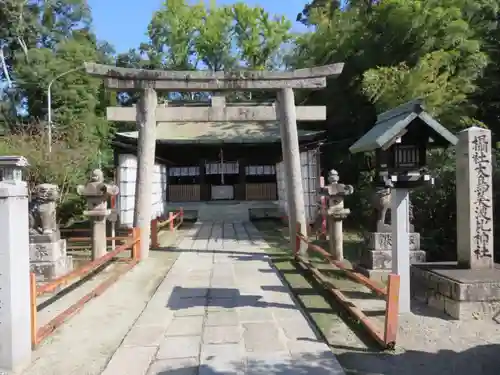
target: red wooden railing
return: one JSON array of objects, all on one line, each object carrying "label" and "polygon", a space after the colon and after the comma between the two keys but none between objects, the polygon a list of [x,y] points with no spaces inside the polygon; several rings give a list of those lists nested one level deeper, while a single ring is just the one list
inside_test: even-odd
[{"label": "red wooden railing", "polygon": [[[297,261],[303,266],[314,274],[314,275],[327,289],[338,302],[354,317],[362,324],[367,331],[376,341],[380,345],[384,348],[391,349],[395,347],[398,328],[399,298],[399,290],[400,280],[399,275],[393,274],[389,275],[387,289],[381,287],[363,275],[358,273],[347,267],[341,262],[333,259],[331,254],[321,247],[311,243],[308,240],[301,232],[300,224],[297,224],[295,251],[294,255]],[[386,302],[384,325],[382,330],[367,317],[362,310],[357,307],[339,290],[334,287],[331,282],[314,267],[310,263],[307,259],[299,254],[302,241],[307,245],[307,250],[314,252],[320,255],[332,265],[344,272],[346,276],[359,283],[365,286],[379,297],[383,298]]]},{"label": "red wooden railing", "polygon": [[173,232],[177,229],[183,224],[184,220],[184,212],[181,207],[180,210],[176,212],[169,212],[168,217],[166,220],[160,217],[152,220],[151,223],[151,245],[154,249],[160,246],[159,241],[159,233],[163,227],[168,225],[169,231]]},{"label": "red wooden railing", "polygon": [[[31,336],[32,346],[35,347],[72,316],[83,308],[86,303],[95,297],[100,295],[116,281],[119,277],[137,264],[140,259],[140,232],[138,228],[134,228],[128,241],[124,244],[109,252],[105,255],[67,274],[53,280],[45,284],[37,285],[34,272],[30,274],[31,314]],[[125,259],[127,263],[126,267],[103,282],[90,292],[68,308],[59,314],[46,324],[38,329],[37,324],[37,297],[49,293],[53,292],[77,280],[86,277],[111,260],[127,250],[131,252],[130,257]]]}]

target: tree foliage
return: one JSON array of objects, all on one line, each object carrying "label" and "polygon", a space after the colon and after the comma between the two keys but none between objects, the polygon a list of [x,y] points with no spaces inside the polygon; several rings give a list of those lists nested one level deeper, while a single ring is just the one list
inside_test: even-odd
[{"label": "tree foliage", "polygon": [[[500,83],[498,73],[498,2],[491,0],[387,0],[379,2],[367,1],[348,1],[341,6],[332,6],[332,2],[314,1],[303,10],[304,22],[312,27],[311,31],[299,36],[292,63],[296,68],[342,61],[346,63],[343,73],[323,93],[310,96],[309,102],[329,105],[327,128],[329,142],[325,144],[323,166],[339,168],[345,182],[358,183],[364,182],[363,174],[349,154],[347,148],[373,125],[376,114],[414,98],[423,98],[428,111],[453,133],[471,125],[488,126],[496,137],[499,131],[497,89]],[[414,192],[416,228],[430,241],[431,259],[451,259],[455,253],[456,216],[455,179],[453,155],[448,152],[431,154],[431,171],[437,178],[437,186]],[[360,206],[364,196],[372,193],[369,187],[359,189],[351,201],[355,214],[350,220],[357,223],[368,223],[367,214],[369,210],[367,206]]]},{"label": "tree foliage", "polygon": [[[31,165],[29,171],[30,185],[48,181],[57,184],[62,190],[61,218],[65,220],[81,213],[82,201],[75,193],[76,184],[84,182],[89,170],[99,164],[98,150],[102,150],[102,162],[110,157],[109,141],[113,129],[104,117],[104,110],[107,104],[101,82],[86,75],[81,70],[83,61],[109,61],[112,51],[107,43],[98,41],[95,35],[90,31],[91,21],[90,10],[85,0],[69,0],[65,1],[51,0],[2,0],[0,7],[0,49],[2,53],[0,79],[5,83],[4,90],[0,95],[2,114],[0,120],[4,134],[0,141],[0,153],[5,154],[15,154],[27,156]],[[51,88],[53,132],[52,153],[48,153],[47,123],[48,105],[47,101],[49,84]]]},{"label": "tree foliage", "polygon": [[[225,70],[303,68],[339,62],[346,63],[342,75],[329,81],[327,89],[307,93],[297,92],[300,103],[327,105],[328,121],[317,126],[326,130],[327,140],[321,148],[323,169],[336,168],[345,182],[356,184],[356,192],[349,203],[353,213],[349,220],[358,226],[368,223],[370,183],[356,159],[349,154],[348,147],[372,126],[378,113],[414,98],[421,98],[432,115],[454,133],[472,124],[491,128],[496,140],[500,130],[500,47],[499,4],[497,0],[310,0],[296,19],[308,27],[304,33],[292,34],[292,22],[281,16],[270,14],[261,7],[253,7],[242,1],[220,6],[214,1],[165,0],[144,27],[147,40],[127,51],[116,55],[108,42],[99,40],[92,31],[92,14],[85,0],[0,0],[0,106],[0,152],[28,154],[33,165],[31,175],[33,183],[49,181],[69,189],[65,196],[69,205],[81,204],[71,193],[72,186],[81,181],[91,168],[110,160],[110,140],[116,130],[125,129],[124,125],[109,123],[105,118],[105,107],[117,103],[131,106],[138,98],[134,91],[116,94],[105,91],[101,82],[86,75],[79,68],[83,61],[96,61],[119,66],[150,69]],[[433,153],[430,160],[432,172],[437,178],[437,187],[413,193],[417,229],[434,244],[431,254],[435,259],[448,258],[454,251],[455,188],[453,154],[447,151]],[[52,115],[55,133],[53,151],[49,156],[46,152],[47,88],[52,81]],[[207,93],[169,93],[159,100],[178,98],[194,100],[207,97]],[[248,93],[233,94],[231,99],[250,98]],[[253,93],[263,98],[272,98],[274,93]],[[88,147],[101,150],[100,160]],[[127,130],[131,130],[134,124],[127,124]]]}]

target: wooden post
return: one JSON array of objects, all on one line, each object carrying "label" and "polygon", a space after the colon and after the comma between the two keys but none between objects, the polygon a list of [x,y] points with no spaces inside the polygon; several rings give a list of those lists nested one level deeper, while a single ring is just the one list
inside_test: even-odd
[{"label": "wooden post", "polygon": [[173,212],[169,212],[169,219],[168,217],[169,223],[169,227],[170,231],[174,231],[175,228],[174,223],[174,214]]},{"label": "wooden post", "polygon": [[[132,231],[132,236],[133,240],[139,239],[138,242],[134,243],[132,246],[132,260],[137,261],[141,260],[141,233],[140,228],[133,228]],[[149,239],[148,237],[148,241],[149,243]]]},{"label": "wooden post", "polygon": [[386,300],[387,298],[385,319],[384,328],[384,341],[386,345],[396,342],[398,327],[399,296],[400,290],[400,279],[398,275],[393,274],[389,274],[387,293]]},{"label": "wooden post", "polygon": [[31,330],[31,337],[32,349],[36,346],[38,342],[37,337],[37,332],[38,328],[37,327],[37,290],[36,277],[34,272],[30,272],[30,298]]},{"label": "wooden post", "polygon": [[151,220],[151,247],[156,248],[157,248],[161,245],[159,245],[158,232],[158,218],[154,218],[156,219]]},{"label": "wooden post", "polygon": [[184,220],[184,211],[182,207],[180,209],[180,224],[181,226]]},{"label": "wooden post", "polygon": [[154,89],[148,88],[143,91],[137,106],[137,126],[139,130],[138,147],[138,164],[136,182],[135,205],[133,226],[140,229],[141,240],[140,243],[140,258],[147,258],[149,255],[150,237],[151,227],[150,227],[152,212],[152,197],[153,173],[155,158],[156,134],[156,120],[157,94]]},{"label": "wooden post", "polygon": [[301,239],[300,234],[302,234],[301,224],[298,222],[297,221],[296,226],[295,241],[296,241],[295,245],[294,254],[297,255],[299,250],[301,246]]}]

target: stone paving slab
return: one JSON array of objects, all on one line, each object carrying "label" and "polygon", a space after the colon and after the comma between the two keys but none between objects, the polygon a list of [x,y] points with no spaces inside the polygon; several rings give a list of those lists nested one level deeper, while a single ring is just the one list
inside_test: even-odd
[{"label": "stone paving slab", "polygon": [[256,228],[250,223],[205,222],[196,224],[190,232],[177,246],[180,256],[108,364],[102,375],[126,374],[135,375],[251,375],[278,374],[346,375],[326,344],[318,338],[271,264],[265,252],[267,245]]}]

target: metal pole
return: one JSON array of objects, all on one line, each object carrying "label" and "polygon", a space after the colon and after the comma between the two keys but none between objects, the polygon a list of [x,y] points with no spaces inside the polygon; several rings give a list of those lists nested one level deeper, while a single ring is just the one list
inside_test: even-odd
[{"label": "metal pole", "polygon": [[47,109],[48,131],[48,152],[51,153],[52,149],[52,124],[51,101],[51,88],[53,83],[58,79],[70,73],[80,70],[84,69],[84,67],[78,67],[69,70],[58,75],[52,79],[49,83],[47,90]]},{"label": "metal pole", "polygon": [[47,92],[47,96],[48,116],[48,153],[50,154],[52,150],[52,131],[51,104],[51,86],[54,81],[53,79],[49,84]]}]

